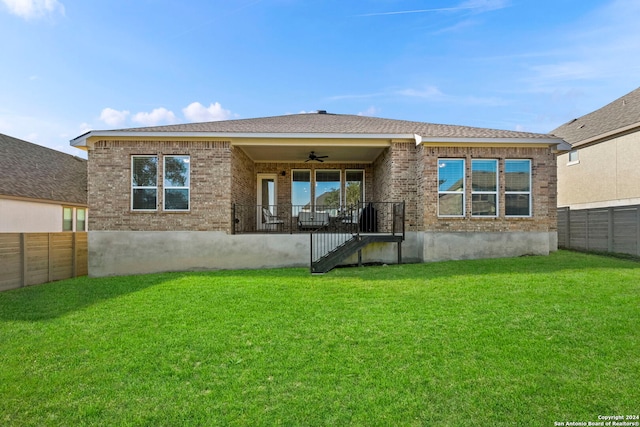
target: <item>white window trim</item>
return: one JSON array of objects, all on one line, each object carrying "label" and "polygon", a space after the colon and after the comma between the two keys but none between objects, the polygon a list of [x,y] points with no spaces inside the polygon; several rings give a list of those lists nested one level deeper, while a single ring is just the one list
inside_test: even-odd
[{"label": "white window trim", "polygon": [[[88,222],[87,215],[87,211],[89,211],[85,208],[74,208],[74,216],[73,214],[74,222],[74,231],[87,231]],[[84,212],[84,228],[81,230],[78,229],[78,212],[81,210],[85,211]]]},{"label": "white window trim", "polygon": [[[568,157],[567,166],[575,165],[580,163],[579,156],[578,152],[579,153],[578,149],[573,149],[567,153],[567,159]],[[570,160],[571,158],[571,153],[575,153],[576,155],[576,159],[574,160]]]},{"label": "white window trim", "polygon": [[[316,209],[316,188],[318,184],[317,175],[318,173],[327,172],[333,172],[333,173],[337,172],[339,177],[338,182],[339,182],[339,186],[338,190],[339,192],[338,205],[338,209],[342,203],[343,192],[342,187],[344,183],[342,171],[339,169],[315,169],[313,175],[312,180],[313,178],[312,184],[313,190],[313,204],[314,212]],[[319,205],[325,207],[325,205]]]},{"label": "white window trim", "polygon": [[[529,165],[529,192],[519,191],[507,191],[505,185],[505,207],[506,209],[506,195],[511,194],[517,194],[528,195],[529,201],[529,211],[528,215],[508,215],[505,210],[505,217],[510,218],[531,218],[532,216],[533,203],[532,196],[532,159],[505,159],[505,175],[506,173],[506,166],[507,162],[512,161],[528,161]],[[505,183],[506,185],[506,176],[505,178]]]},{"label": "white window trim", "polygon": [[[191,182],[190,155],[176,154],[170,155],[163,155],[163,178],[162,182],[163,186],[163,211],[170,212],[190,212],[191,208],[191,193],[190,186]],[[166,170],[166,159],[169,158],[176,158],[176,157],[189,159],[188,163],[188,168],[189,186],[166,186],[164,181]],[[188,209],[166,209],[166,191],[169,190],[184,190],[184,189],[188,190],[188,199],[187,201],[188,205]]]},{"label": "white window trim", "polygon": [[[131,178],[130,207],[131,211],[138,212],[158,212],[158,199],[159,195],[158,182],[158,162],[156,162],[156,186],[133,186],[134,163],[134,159],[139,158],[155,158],[157,161],[159,156],[155,155],[132,155],[131,158],[131,173],[130,180]],[[134,208],[134,189],[156,189],[156,209],[138,209]]]},{"label": "white window trim", "polygon": [[365,173],[366,173],[364,169],[345,169],[343,186],[344,184],[344,198],[343,202],[346,207],[347,203],[347,200],[346,202],[347,193],[346,195],[347,189],[346,190],[347,182],[347,173],[352,172],[360,172],[362,173],[361,192],[362,200],[360,200],[361,205],[366,199],[366,194],[365,196],[366,186],[365,184],[366,180]]},{"label": "white window trim", "polygon": [[[290,178],[290,200],[292,208],[292,215],[296,217],[302,209],[302,205],[294,204],[293,197],[294,193],[293,192],[294,182],[308,182],[309,186],[309,204],[311,208],[315,200],[314,194],[313,181],[314,176],[311,169],[297,168],[295,169],[291,169]],[[295,172],[309,172],[309,181],[294,181]]]},{"label": "white window trim", "polygon": [[[438,170],[436,176],[436,187],[438,191],[437,196],[438,203],[437,204],[437,216],[440,218],[466,218],[466,158],[437,158],[437,164]],[[461,160],[463,163],[462,187],[462,191],[440,191],[439,178],[439,166],[441,161],[447,161],[449,160]],[[440,215],[440,194],[462,194],[462,215]]]},{"label": "white window trim", "polygon": [[[500,199],[499,194],[500,187],[499,186],[499,161],[496,159],[490,159],[478,158],[471,160],[471,216],[475,218],[495,218],[499,216],[499,209],[500,205],[499,200]],[[490,161],[495,163],[495,176],[496,178],[495,185],[496,191],[473,191],[473,161],[482,161],[486,162]],[[494,195],[496,200],[495,213],[494,215],[473,215],[473,195],[482,195],[484,194],[489,195]]]}]

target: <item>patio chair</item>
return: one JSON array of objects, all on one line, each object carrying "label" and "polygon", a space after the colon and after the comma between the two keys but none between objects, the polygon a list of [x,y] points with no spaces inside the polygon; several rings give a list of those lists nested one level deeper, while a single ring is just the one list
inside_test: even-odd
[{"label": "patio chair", "polygon": [[325,212],[307,212],[303,211],[298,214],[298,226],[300,230],[320,229],[329,227],[330,218],[329,213]]},{"label": "patio chair", "polygon": [[341,222],[343,226],[349,229],[358,226],[362,208],[358,208],[352,207],[354,208],[349,208],[346,212],[346,214],[342,217]]},{"label": "patio chair", "polygon": [[270,230],[281,230],[284,224],[284,220],[280,219],[276,216],[267,208],[262,208],[264,221],[265,229]]}]

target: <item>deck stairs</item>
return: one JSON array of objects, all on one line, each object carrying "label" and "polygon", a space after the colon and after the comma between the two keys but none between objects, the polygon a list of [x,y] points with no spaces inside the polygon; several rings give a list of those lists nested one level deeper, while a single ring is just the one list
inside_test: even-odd
[{"label": "deck stairs", "polygon": [[[360,251],[369,244],[379,242],[396,242],[400,246],[404,236],[395,234],[348,234],[340,236],[336,241],[335,237],[329,240],[323,240],[320,238],[322,233],[312,233],[312,248],[314,236],[319,242],[331,242],[319,245],[315,244],[315,261],[312,254],[311,271],[312,274],[324,274],[337,266],[346,259]],[[398,251],[399,257],[398,262],[401,262],[401,252],[400,247]]]}]

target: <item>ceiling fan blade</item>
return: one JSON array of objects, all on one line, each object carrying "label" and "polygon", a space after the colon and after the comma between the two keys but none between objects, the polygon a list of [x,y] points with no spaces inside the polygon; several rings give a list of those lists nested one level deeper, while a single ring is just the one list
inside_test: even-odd
[{"label": "ceiling fan blade", "polygon": [[322,163],[323,162],[325,161],[318,157],[314,160],[318,160],[317,161]]},{"label": "ceiling fan blade", "polygon": [[326,155],[324,156],[316,156],[316,159],[328,158],[330,156]]}]

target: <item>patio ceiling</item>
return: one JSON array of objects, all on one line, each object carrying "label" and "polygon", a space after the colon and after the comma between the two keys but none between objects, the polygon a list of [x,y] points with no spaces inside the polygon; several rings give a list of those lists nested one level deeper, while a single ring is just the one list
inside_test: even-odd
[{"label": "patio ceiling", "polygon": [[[382,152],[390,145],[390,141],[375,141],[375,143],[339,143],[319,140],[311,142],[280,141],[268,144],[262,143],[245,143],[233,141],[233,145],[241,148],[252,161],[260,163],[300,163],[307,160],[310,152],[314,151],[317,156],[329,156],[323,159],[325,164],[336,163],[373,163]],[[314,161],[308,163],[319,164],[321,162]]]}]

